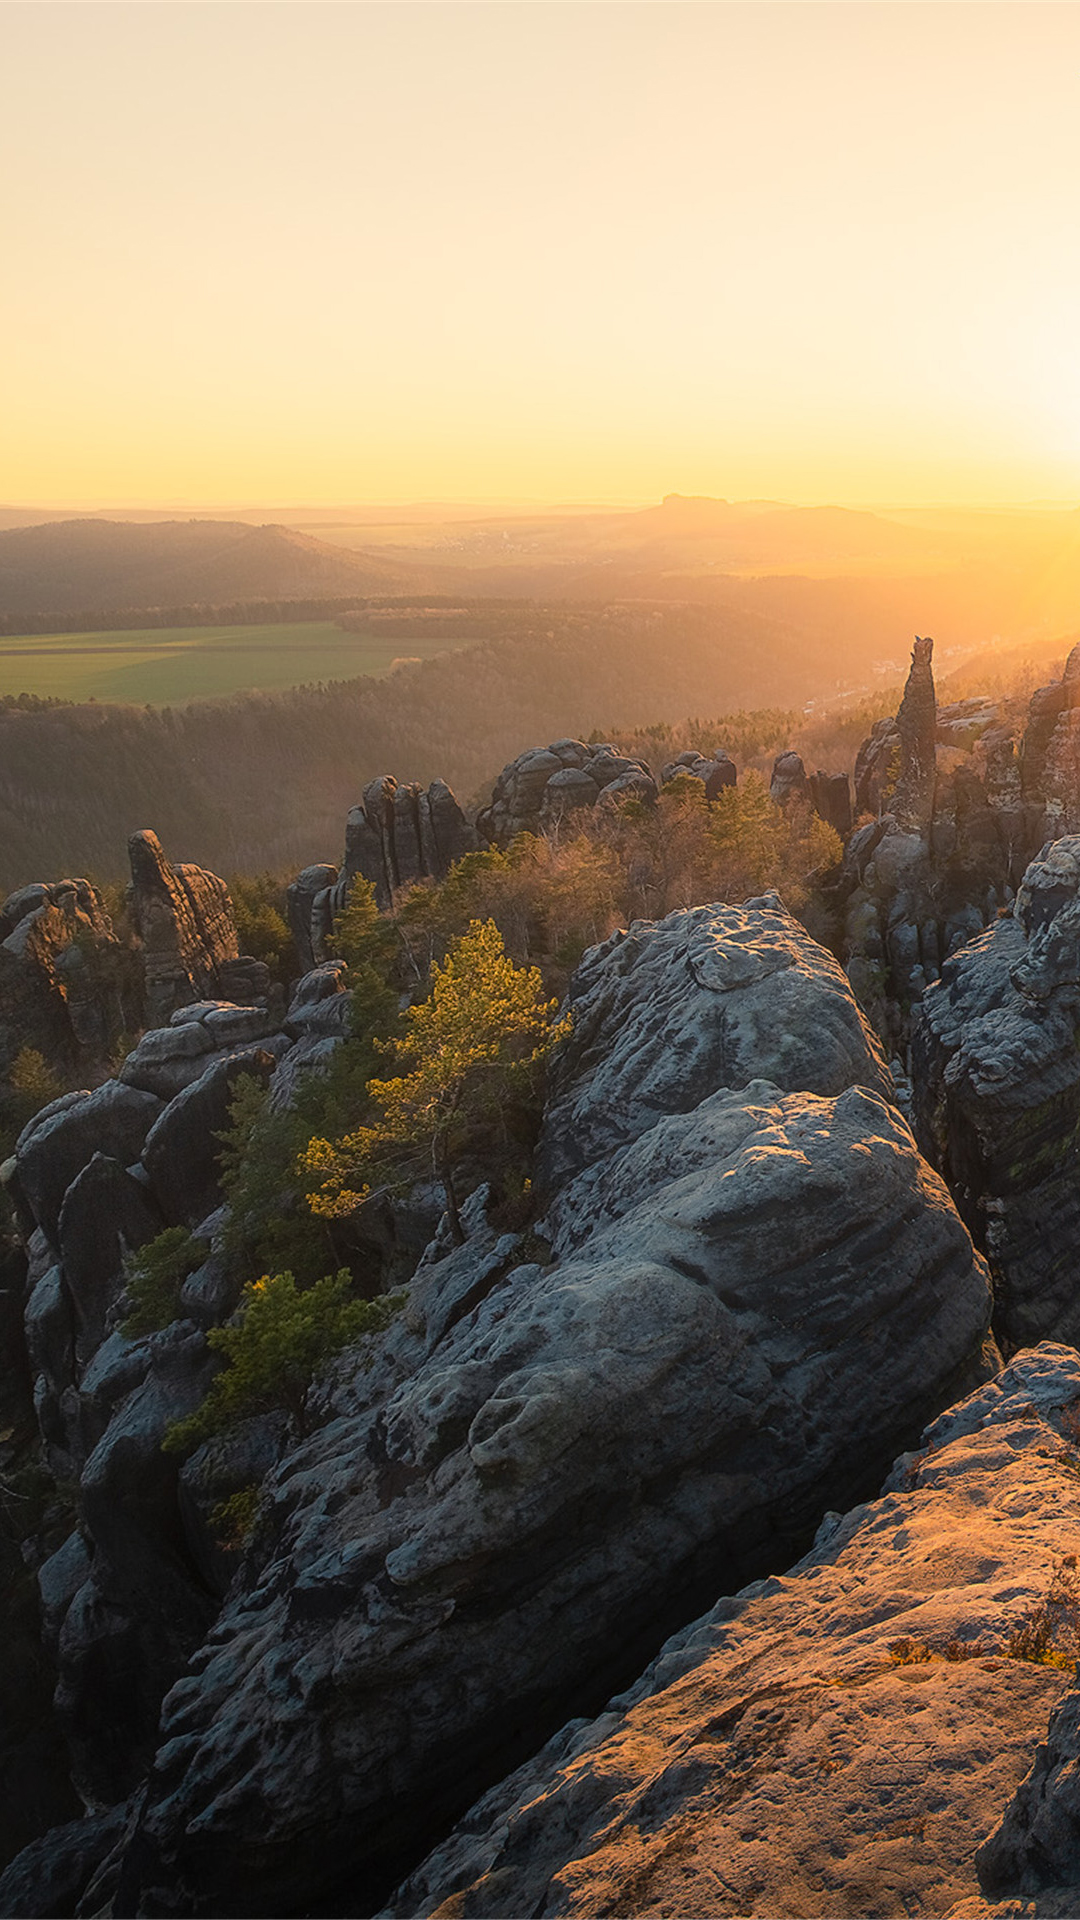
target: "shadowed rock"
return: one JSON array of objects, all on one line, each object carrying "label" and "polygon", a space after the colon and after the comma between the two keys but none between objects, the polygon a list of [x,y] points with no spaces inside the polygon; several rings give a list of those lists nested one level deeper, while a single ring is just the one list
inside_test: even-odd
[{"label": "shadowed rock", "polygon": [[925,1152],[946,1176],[961,1212],[990,1258],[996,1281],[996,1327],[1008,1348],[1045,1336],[1080,1341],[1080,1302],[1075,1283],[1076,1248],[1080,1241],[1080,1047],[1080,839],[1071,836],[1049,847],[1029,866],[1017,895],[1015,913],[944,962],[941,981],[926,994],[913,1026],[912,1048],[916,1131]]},{"label": "shadowed rock", "polygon": [[34,1048],[49,1063],[65,1071],[101,1065],[127,1024],[134,1024],[136,996],[124,953],[97,889],[84,879],[23,887],[0,906],[0,1071],[6,1071],[23,1048]]},{"label": "shadowed rock", "polygon": [[[420,1266],[405,1315],[382,1341],[377,1366],[340,1369],[330,1422],[285,1460],[268,1484],[266,1547],[163,1709],[162,1742],[139,1830],[128,1848],[116,1912],[140,1912],[166,1886],[175,1912],[285,1912],[331,1899],[365,1912],[400,1860],[579,1706],[630,1680],[666,1631],[724,1587],[781,1564],[808,1539],[821,1506],[865,1491],[929,1412],[987,1374],[988,1280],[953,1207],[893,1107],[859,1080],[886,1078],[837,968],[776,904],[677,916],[604,948],[586,964],[595,1018],[555,1097],[583,1116],[574,1194],[550,1221],[554,1262],[526,1265],[514,1236],[497,1237],[472,1210],[466,1246]],[[616,1129],[604,1125],[608,1036],[623,1042],[618,1087],[637,1086]],[[797,1087],[820,1075],[821,1091],[790,1091],[751,1078],[755,1056]]]},{"label": "shadowed rock", "polygon": [[900,752],[900,761],[896,786],[891,799],[891,809],[902,829],[922,833],[927,831],[932,817],[936,760],[936,700],[932,668],[933,640],[915,638],[911,668],[896,721]]},{"label": "shadowed rock", "polygon": [[643,794],[655,798],[656,783],[646,763],[620,754],[611,743],[595,744],[564,738],[543,749],[531,749],[517,756],[497,777],[490,802],[477,816],[477,831],[490,844],[505,848],[518,833],[550,831],[575,810],[596,806],[602,794]]}]

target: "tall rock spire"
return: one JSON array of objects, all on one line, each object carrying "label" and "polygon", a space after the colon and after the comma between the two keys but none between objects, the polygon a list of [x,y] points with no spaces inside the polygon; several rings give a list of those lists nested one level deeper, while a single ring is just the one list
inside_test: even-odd
[{"label": "tall rock spire", "polygon": [[936,698],[932,668],[933,639],[916,637],[912,655],[912,663],[901,704],[896,717],[900,751],[900,767],[890,809],[904,830],[928,833],[932,813],[936,764]]}]

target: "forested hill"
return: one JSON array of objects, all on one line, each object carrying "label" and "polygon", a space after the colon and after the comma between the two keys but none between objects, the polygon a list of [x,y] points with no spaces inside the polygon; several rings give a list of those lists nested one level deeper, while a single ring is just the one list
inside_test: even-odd
[{"label": "forested hill", "polygon": [[526,745],[600,727],[645,725],[754,707],[795,706],[833,682],[827,643],[750,613],[671,605],[663,608],[534,608],[520,612],[512,637],[399,668],[385,680],[363,679],[159,710],[88,705],[33,711],[0,708],[0,890],[61,873],[121,878],[128,834],[151,824],[179,857],[226,872],[292,867],[338,855],[344,815],[372,776],[390,770],[402,779],[446,778],[467,801]]},{"label": "forested hill", "polygon": [[165,521],[142,525],[79,519],[0,532],[0,616],[11,631],[12,616],[89,612],[105,609],[173,607],[188,603],[222,604],[241,601],[328,597],[405,591],[413,578],[383,558],[330,545],[291,528],[203,520]]}]

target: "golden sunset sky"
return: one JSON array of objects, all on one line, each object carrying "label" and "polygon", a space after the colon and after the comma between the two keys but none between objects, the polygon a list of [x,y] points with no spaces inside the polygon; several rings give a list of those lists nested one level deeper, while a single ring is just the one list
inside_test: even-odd
[{"label": "golden sunset sky", "polygon": [[427,499],[648,501],[670,491],[844,502],[1080,500],[1080,9],[1075,4],[780,0],[591,0],[337,0],[5,0],[0,18],[0,501],[68,504],[330,503]]}]

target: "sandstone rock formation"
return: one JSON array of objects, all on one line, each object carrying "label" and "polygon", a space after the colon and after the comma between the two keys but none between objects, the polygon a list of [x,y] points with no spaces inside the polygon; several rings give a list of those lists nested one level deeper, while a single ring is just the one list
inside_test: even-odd
[{"label": "sandstone rock formation", "polygon": [[1051,845],[1026,869],[1012,913],[944,963],[940,982],[926,993],[913,1026],[912,1051],[916,1131],[923,1149],[944,1174],[970,1230],[987,1251],[995,1276],[997,1330],[1008,1349],[1045,1336],[1080,1341],[1080,1302],[1075,1283],[1076,1249],[1080,1232],[1080,1047],[1080,838],[1070,836]]},{"label": "sandstone rock formation", "polygon": [[850,833],[852,826],[851,781],[846,773],[830,773],[819,770],[808,776],[802,757],[796,752],[788,750],[779,755],[774,762],[770,784],[770,797],[781,807],[809,806],[845,840]]},{"label": "sandstone rock formation", "polygon": [[270,976],[265,963],[239,953],[232,906],[224,881],[196,866],[169,863],[155,834],[141,831],[130,841],[132,880],[128,896],[133,935],[118,936],[98,890],[84,879],[26,886],[10,896],[0,908],[0,1076],[5,1076],[21,1049],[32,1048],[65,1077],[79,1072],[100,1079],[124,1034],[165,1024],[174,1010],[206,999],[248,1006],[271,999]]},{"label": "sandstone rock formation", "polygon": [[129,845],[132,879],[129,895],[130,913],[143,958],[146,1024],[151,1027],[163,1026],[177,1008],[210,998],[222,997],[221,970],[238,959],[238,944],[231,903],[225,882],[195,865],[174,865],[166,859],[156,834],[146,830],[132,835]]},{"label": "sandstone rock formation", "polygon": [[0,1074],[5,1074],[23,1048],[35,1049],[51,1064],[71,1072],[105,1059],[127,1025],[135,1025],[138,1009],[137,987],[98,890],[84,879],[23,887],[0,906]]},{"label": "sandstone rock formation", "polygon": [[575,810],[595,806],[603,793],[615,798],[632,792],[654,798],[657,790],[652,772],[644,762],[623,756],[609,742],[595,745],[564,738],[543,749],[528,750],[509,763],[497,778],[490,803],[477,815],[477,830],[488,843],[504,848],[521,831],[536,833],[554,827]]},{"label": "sandstone rock formation", "polygon": [[737,771],[734,763],[726,753],[719,751],[710,756],[690,750],[680,754],[663,767],[660,778],[662,786],[681,775],[688,775],[703,782],[708,800],[715,800],[723,789],[737,785]]},{"label": "sandstone rock formation", "polygon": [[306,972],[327,959],[326,942],[336,916],[345,907],[353,879],[358,875],[374,884],[377,906],[387,910],[397,890],[425,879],[443,880],[454,862],[480,845],[477,833],[466,818],[448,785],[437,779],[425,790],[416,783],[401,785],[389,774],[367,783],[360,804],[349,811],[346,824],[344,860],[340,869],[325,864],[305,868],[288,889],[289,921],[302,966]]},{"label": "sandstone rock formation", "polygon": [[971,699],[935,708],[930,641],[917,641],[904,701],[896,718],[878,721],[858,752],[855,770],[855,813],[863,819],[846,846],[843,870],[833,891],[837,942],[860,1000],[894,1053],[905,1056],[911,1009],[940,973],[944,959],[987,926],[1012,899],[1027,865],[1046,842],[1080,830],[1080,647],[1072,649],[1061,681],[1037,691],[1028,704]]},{"label": "sandstone rock formation", "polygon": [[[212,1620],[221,1596],[208,1572],[215,1564],[206,1518],[216,1495],[195,1503],[186,1495],[177,1462],[160,1450],[165,1429],[200,1403],[213,1369],[204,1330],[233,1311],[238,1284],[216,1253],[220,1200],[217,1135],[227,1125],[230,1089],[241,1072],[265,1079],[292,1053],[311,1071],[340,1038],[327,1026],[318,1060],[305,1051],[304,1010],[311,1003],[327,1005],[327,991],[302,981],[290,1032],[275,1030],[267,1007],[203,1001],[180,1009],[167,1027],[149,1031],[125,1062],[119,1078],[52,1102],[24,1129],[3,1174],[29,1249],[18,1303],[38,1429],[51,1470],[62,1482],[78,1483],[79,1529],[40,1569],[47,1633],[58,1671],[56,1708],[79,1788],[96,1805],[109,1805],[132,1792],[152,1757],[160,1702]],[[173,1223],[193,1227],[208,1246],[207,1263],[186,1281],[179,1318],[156,1334],[134,1338],[123,1332],[125,1258]],[[199,892],[189,880],[182,888],[189,900]]]},{"label": "sandstone rock formation", "polygon": [[[972,1903],[972,1915],[1071,1915],[1080,1911],[1080,1800],[1077,1783],[1080,1748],[1080,1694],[1073,1687],[1060,1702],[1052,1716],[1045,1737],[1034,1750],[1033,1762],[997,1827],[976,1854],[979,1879],[992,1904]],[[1048,1622],[1072,1628],[1073,1644],[1080,1615],[1080,1589],[1075,1552],[1064,1555],[1048,1587],[1043,1608]]]},{"label": "sandstone rock formation", "polygon": [[932,671],[932,641],[917,640],[903,701],[895,720],[880,720],[858,753],[855,772],[856,814],[877,816],[851,834],[833,891],[837,943],[856,993],[893,1054],[906,1057],[911,1011],[950,953],[978,934],[1008,902],[1039,839],[1031,839],[1043,816],[1022,798],[1018,722],[984,701],[936,709]]},{"label": "sandstone rock formation", "polygon": [[785,1088],[835,1094],[856,1083],[887,1095],[892,1087],[879,1045],[854,1001],[841,967],[802,928],[774,893],[737,907],[702,907],[672,914],[660,922],[638,922],[587,953],[570,983],[572,1034],[552,1067],[539,1160],[539,1184],[552,1191],[617,1147],[637,1138],[666,1114],[688,1112],[716,1088],[765,1079]]},{"label": "sandstone rock formation", "polygon": [[[886,1084],[880,1060],[836,966],[775,903],[675,916],[602,949],[586,966],[581,1038],[555,1091],[551,1129],[581,1128],[571,1160],[547,1150],[549,1252],[489,1228],[476,1195],[465,1247],[425,1259],[374,1366],[340,1369],[324,1427],[289,1455],[266,1484],[263,1544],[165,1708],[146,1804],[125,1854],[116,1911],[142,1911],[165,1896],[177,1912],[282,1912],[335,1900],[362,1912],[411,1850],[578,1707],[629,1681],[664,1633],[724,1587],[785,1563],[810,1535],[822,1507],[870,1490],[897,1446],[916,1436],[923,1417],[990,1371],[987,1276],[941,1184],[920,1159],[903,1121],[874,1088]],[[630,1109],[613,1131],[606,1112],[619,1102]],[[620,1058],[605,1076],[609,1040]]]},{"label": "sandstone rock formation", "polygon": [[[386,1916],[645,1915],[963,1915],[977,1891],[973,1855],[1027,1766],[1070,1675],[1037,1659],[1030,1636],[1063,1565],[1075,1561],[1080,1495],[1074,1414],[1080,1399],[1080,1361],[1072,1348],[1045,1346],[1019,1356],[1004,1374],[934,1423],[872,1504],[826,1516],[812,1551],[783,1577],[755,1581],[676,1635],[638,1681],[593,1720],[577,1718],[480,1803],[388,1903]],[[1030,1893],[1051,1874],[1078,1880],[1077,1695],[1071,1694],[1052,1719],[1050,1737],[997,1838],[978,1855],[985,1879]],[[1063,1660],[1076,1651],[1080,1609],[1054,1623]]]}]

